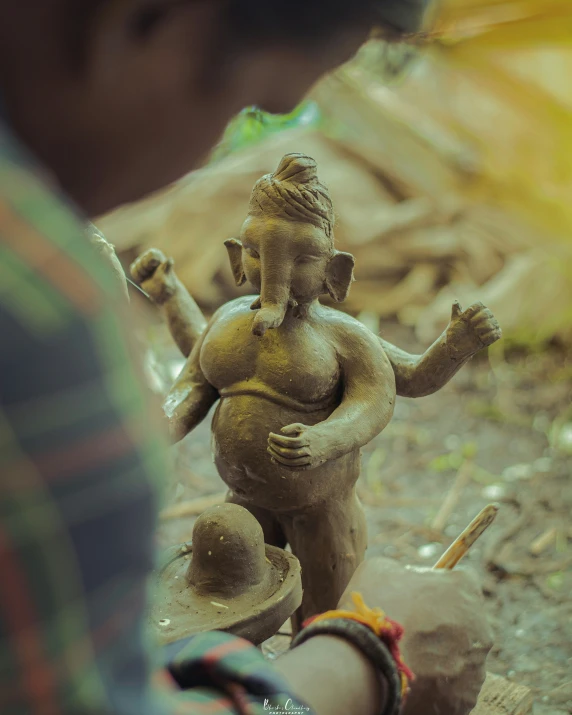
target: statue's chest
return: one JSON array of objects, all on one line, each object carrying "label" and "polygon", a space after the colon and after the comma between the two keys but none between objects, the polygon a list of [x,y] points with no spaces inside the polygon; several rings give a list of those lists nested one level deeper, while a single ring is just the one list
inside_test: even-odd
[{"label": "statue's chest", "polygon": [[335,350],[325,336],[325,325],[317,329],[304,320],[293,320],[277,329],[268,331],[262,338],[252,334],[254,312],[249,311],[222,318],[212,326],[204,342],[201,354],[201,367],[209,382],[219,390],[250,380],[256,380],[267,385],[274,390],[304,402],[328,398],[337,390],[340,380],[340,370]]}]

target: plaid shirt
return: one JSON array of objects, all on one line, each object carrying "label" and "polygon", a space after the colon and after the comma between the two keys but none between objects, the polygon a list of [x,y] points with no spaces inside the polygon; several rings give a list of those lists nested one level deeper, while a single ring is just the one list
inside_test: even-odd
[{"label": "plaid shirt", "polygon": [[5,715],[156,715],[179,713],[263,713],[266,698],[274,706],[285,706],[290,696],[287,685],[251,644],[221,633],[204,634],[161,651],[148,647],[145,620],[147,578],[153,566],[153,540],[158,507],[157,490],[169,467],[162,430],[155,420],[132,359],[128,325],[121,314],[125,301],[112,274],[83,235],[81,219],[55,192],[7,131],[0,128],[0,714]]}]

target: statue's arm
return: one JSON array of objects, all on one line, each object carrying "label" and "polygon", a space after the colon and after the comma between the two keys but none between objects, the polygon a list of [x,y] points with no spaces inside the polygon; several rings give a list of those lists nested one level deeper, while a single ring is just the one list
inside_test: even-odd
[{"label": "statue's arm", "polygon": [[401,396],[416,398],[433,394],[445,386],[454,376],[476,353],[500,339],[502,334],[498,322],[490,310],[480,303],[476,303],[463,312],[457,302],[452,307],[451,319],[445,331],[422,355],[412,355],[380,338],[381,344],[392,366],[395,375],[397,394]]},{"label": "statue's arm", "polygon": [[311,427],[298,423],[283,427],[280,434],[270,433],[267,449],[276,462],[293,469],[311,469],[329,460],[338,458],[365,445],[385,428],[391,419],[397,394],[415,397],[431,394],[444,385],[476,352],[493,343],[501,337],[501,330],[491,311],[478,302],[463,313],[457,302],[453,307],[452,318],[445,332],[423,356],[412,356],[381,340],[363,326],[342,321],[336,341],[338,348],[338,359],[342,368],[343,396],[340,404],[327,420]]},{"label": "statue's arm", "polygon": [[393,416],[396,396],[395,379],[391,364],[374,335],[365,329],[346,335],[342,343],[339,359],[342,367],[344,391],[341,403],[329,418],[314,428],[324,441],[324,448],[330,459],[339,457],[367,444],[385,428]]},{"label": "statue's arm", "polygon": [[158,308],[175,342],[185,358],[189,357],[194,347],[206,328],[207,322],[202,312],[184,285],[176,275],[173,259],[167,259],[163,253],[157,249],[150,249],[140,256],[131,266],[131,274],[134,280],[146,293]]},{"label": "statue's arm", "polygon": [[268,450],[272,458],[278,463],[295,470],[311,469],[355,451],[368,443],[386,427],[393,414],[396,398],[395,379],[392,367],[376,336],[363,326],[355,322],[351,325],[346,317],[345,324],[339,325],[338,335],[332,336],[337,348],[337,356],[341,369],[339,380],[343,393],[339,405],[325,421],[309,426],[299,423],[288,425],[281,429],[280,434],[270,433],[268,441]]},{"label": "statue's arm", "polygon": [[198,339],[179,376],[168,394],[163,408],[169,420],[169,429],[173,442],[178,442],[191,432],[208,414],[211,408],[219,398],[218,392],[207,380],[201,368],[200,361],[200,354],[205,337],[208,333],[208,326]]},{"label": "statue's arm", "polygon": [[184,357],[189,357],[192,351],[206,328],[207,322],[202,312],[180,279],[176,277],[174,292],[159,308],[171,335]]},{"label": "statue's arm", "polygon": [[417,398],[433,394],[444,387],[469,360],[473,354],[452,358],[449,354],[447,343],[447,335],[445,331],[434,344],[421,355],[410,354],[386,341],[379,337],[379,339],[394,372],[396,384],[397,395],[405,397]]}]

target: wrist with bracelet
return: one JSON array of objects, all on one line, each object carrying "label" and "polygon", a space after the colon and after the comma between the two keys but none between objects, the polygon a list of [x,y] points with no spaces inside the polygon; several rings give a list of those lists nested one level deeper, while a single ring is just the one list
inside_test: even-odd
[{"label": "wrist with bracelet", "polygon": [[397,715],[408,692],[409,684],[414,678],[413,674],[402,660],[398,645],[404,633],[402,626],[388,618],[381,609],[371,609],[366,606],[361,595],[354,593],[352,597],[356,611],[338,610],[330,611],[312,618],[305,622],[302,629],[292,642],[292,648],[298,647],[313,637],[321,635],[327,635],[340,637],[352,644],[370,661],[385,680],[387,688],[387,694],[381,715]]}]

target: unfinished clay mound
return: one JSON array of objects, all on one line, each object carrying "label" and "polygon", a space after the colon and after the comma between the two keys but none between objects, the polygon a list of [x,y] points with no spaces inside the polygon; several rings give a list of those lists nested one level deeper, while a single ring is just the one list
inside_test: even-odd
[{"label": "unfinished clay mound", "polygon": [[302,596],[300,565],[294,556],[275,547],[265,546],[262,529],[254,517],[246,510],[234,504],[225,504],[208,510],[195,523],[192,543],[179,546],[169,551],[158,574],[154,604],[151,616],[153,629],[160,643],[167,644],[201,632],[213,630],[225,631],[244,638],[258,645],[273,635],[301,604]]}]

